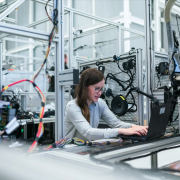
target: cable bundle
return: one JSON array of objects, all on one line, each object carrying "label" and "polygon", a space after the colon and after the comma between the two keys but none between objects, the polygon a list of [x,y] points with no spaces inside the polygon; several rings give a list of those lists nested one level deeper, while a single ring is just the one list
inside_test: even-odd
[{"label": "cable bundle", "polygon": [[72,138],[74,139],[68,138],[65,138],[61,139],[62,140],[55,142],[57,143],[54,143],[51,145],[45,148],[44,149],[44,150],[48,150],[59,147],[64,147],[65,145],[70,143],[75,144],[79,146],[83,146],[85,145],[95,147],[100,147],[108,145],[119,144],[117,143],[121,143],[124,141],[120,138],[121,139],[116,139],[108,141],[103,141],[99,142],[93,141],[85,141],[81,139],[77,138]]},{"label": "cable bundle", "polygon": [[63,147],[67,144],[68,144],[72,142],[72,139],[70,138],[63,138],[61,139],[55,143],[54,143],[51,145],[43,149],[46,150],[50,150],[50,149]]},{"label": "cable bundle", "polygon": [[173,127],[171,130],[171,132],[164,135],[164,137],[170,137],[175,135],[179,133],[179,128],[177,128]]},{"label": "cable bundle", "polygon": [[[130,88],[134,87],[133,85],[136,75],[136,58],[128,60],[128,61],[123,63],[123,67],[122,69],[119,63],[120,62],[119,58],[121,57],[115,58],[113,57],[115,61],[113,62],[117,63],[118,69],[119,67],[120,72],[114,74],[112,73],[108,73],[105,79],[105,84],[107,84],[108,79],[110,79],[116,82],[122,89],[121,91],[126,91]],[[128,108],[127,112],[135,112],[137,111],[137,107],[136,103],[135,98],[132,92],[129,93],[129,94],[125,96],[126,99],[128,95],[131,95],[133,102],[129,102],[127,103],[132,105]],[[122,80],[116,76],[121,73],[122,73],[127,74],[129,78],[126,80]],[[105,98],[106,103],[110,109],[111,111],[112,109],[109,104],[108,100]],[[131,62],[130,67],[126,67],[128,66],[128,62]],[[110,97],[111,95],[114,98],[113,94],[111,93]],[[107,94],[106,95],[109,97]],[[124,67],[124,71],[123,69]],[[124,64],[125,63],[127,64]]]},{"label": "cable bundle", "polygon": [[95,147],[102,146],[100,147],[104,146],[111,145],[123,142],[123,140],[121,139],[116,139],[108,141],[96,142],[97,141],[91,142],[86,142],[86,145],[89,146]]},{"label": "cable bundle", "polygon": [[[57,26],[57,22],[53,22],[53,27],[49,37],[49,41],[48,46],[46,53],[45,59],[43,63],[40,67],[35,73],[32,79],[33,80],[24,79],[13,83],[3,88],[1,92],[0,93],[0,98],[1,100],[2,93],[10,87],[16,84],[26,81],[31,82],[33,86],[37,92],[41,100],[41,109],[39,117],[40,118],[40,122],[38,127],[38,131],[36,135],[36,137],[33,143],[29,149],[28,152],[33,152],[37,145],[38,141],[43,134],[44,130],[44,126],[43,125],[42,120],[44,113],[45,99],[43,94],[39,88],[35,83],[35,80],[41,71],[45,64],[47,60],[47,58],[49,54],[51,43],[57,30],[55,27],[56,24]],[[54,10],[55,14],[54,19],[55,21],[57,17],[57,10]],[[50,0],[47,0],[49,1],[46,4],[47,7],[47,4]],[[52,21],[51,18],[50,20]],[[46,7],[44,8],[46,9]]]},{"label": "cable bundle", "polygon": [[80,139],[75,137],[75,138],[72,139],[71,143],[75,144],[79,146],[81,146],[86,145],[86,141]]}]

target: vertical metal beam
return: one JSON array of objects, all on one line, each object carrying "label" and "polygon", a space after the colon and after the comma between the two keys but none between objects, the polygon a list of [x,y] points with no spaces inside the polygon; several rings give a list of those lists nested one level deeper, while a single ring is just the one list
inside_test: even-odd
[{"label": "vertical metal beam", "polygon": [[0,93],[2,89],[2,39],[0,39]]},{"label": "vertical metal beam", "polygon": [[21,95],[21,106],[24,111],[26,111],[26,106],[27,108],[26,103],[26,95]]},{"label": "vertical metal beam", "polygon": [[155,0],[154,1],[154,9],[153,7],[154,11],[154,24],[155,28],[154,33],[155,34],[154,37],[155,37],[154,40],[154,47],[155,51],[160,51],[161,47],[161,29],[160,31],[161,21],[160,22],[161,17],[159,3],[159,1]]},{"label": "vertical metal beam", "polygon": [[24,2],[26,0],[17,0],[17,1],[8,7],[5,11],[0,14],[0,21],[1,21],[9,14],[14,10],[16,9],[14,8],[16,8]]},{"label": "vertical metal beam", "polygon": [[[137,84],[140,90],[143,91],[143,64],[142,49],[137,49],[136,54],[136,61],[137,77]],[[144,113],[143,114],[144,104],[143,97],[142,95],[138,93],[137,95],[138,99],[137,104],[137,121],[138,125],[144,125],[144,115],[143,117]]]},{"label": "vertical metal beam", "polygon": [[72,63],[74,62],[73,57],[73,18],[74,14],[71,10],[69,13],[69,67],[71,70],[72,66],[75,68],[75,63],[73,66]]},{"label": "vertical metal beam", "polygon": [[55,112],[56,110],[55,123],[55,141],[56,141],[65,136],[64,129],[64,86],[59,86],[59,71],[65,70],[64,69],[64,0],[54,0],[54,7],[55,9],[57,4],[58,14],[58,36],[59,38],[57,43],[56,44],[56,57],[55,76],[55,86],[56,102],[55,100],[56,105]]},{"label": "vertical metal beam", "polygon": [[[95,15],[96,4],[95,0],[92,0],[92,15],[96,16]],[[92,42],[93,40],[92,44],[95,45],[96,37],[96,35],[94,34],[92,34]],[[92,49],[93,53],[92,51],[93,55],[94,56],[92,56],[94,60],[96,57],[96,50],[97,49],[93,48]],[[95,20],[92,20],[92,24],[95,25],[96,21],[95,23]]]},{"label": "vertical metal beam", "polygon": [[[178,97],[178,109],[180,115],[180,98],[180,97]],[[179,130],[180,128],[180,116],[179,117]]]},{"label": "vertical metal beam", "polygon": [[151,73],[152,81],[152,89],[154,90],[156,88],[155,79],[156,74],[155,65],[155,59],[156,61],[155,53],[156,52],[152,51],[152,65],[151,63],[152,69]]},{"label": "vertical metal beam", "polygon": [[[33,1],[29,1],[29,24],[33,23],[34,19],[34,2]],[[30,42],[29,47],[29,57],[34,57],[34,47]],[[33,71],[33,64],[31,65],[29,65],[29,71]],[[29,59],[29,63],[33,63],[34,60],[33,59]],[[28,39],[30,40],[28,41],[33,42],[33,39],[31,38]]]},{"label": "vertical metal beam", "polygon": [[[131,22],[130,15],[131,15],[130,10],[130,1],[128,0],[124,0],[123,5],[124,3],[124,27],[125,27],[129,29],[130,27]],[[126,40],[128,41],[124,41],[124,52],[128,52],[130,49],[130,40]],[[124,30],[124,38],[129,38],[130,36],[130,32]]]},{"label": "vertical metal beam", "polygon": [[151,169],[157,169],[158,168],[158,164],[157,153],[153,154],[151,156]]},{"label": "vertical metal beam", "polygon": [[[150,4],[150,0],[145,0],[145,21],[144,19],[145,25],[144,23],[145,27],[145,59],[146,75],[146,93],[151,94],[150,88],[151,90],[151,77],[150,79],[151,73],[151,62],[150,55],[151,57],[150,40],[150,24],[149,26],[150,14],[149,10]],[[147,97],[146,100],[146,119],[148,123],[150,119],[150,110],[151,112],[150,105],[150,101]]]},{"label": "vertical metal beam", "polygon": [[117,28],[117,54],[121,54],[122,49],[121,48],[121,42],[122,44],[121,37],[121,26],[120,24]]}]

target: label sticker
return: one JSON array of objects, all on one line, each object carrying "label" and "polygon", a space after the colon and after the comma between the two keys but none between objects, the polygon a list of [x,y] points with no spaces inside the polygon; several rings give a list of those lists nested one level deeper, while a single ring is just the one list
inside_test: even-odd
[{"label": "label sticker", "polygon": [[165,107],[163,107],[162,109],[161,107],[159,114],[164,114],[165,110]]}]

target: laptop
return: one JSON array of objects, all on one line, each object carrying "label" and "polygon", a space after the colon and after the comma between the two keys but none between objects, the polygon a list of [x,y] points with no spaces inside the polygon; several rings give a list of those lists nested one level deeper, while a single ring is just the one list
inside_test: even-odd
[{"label": "laptop", "polygon": [[131,136],[123,135],[118,135],[118,137],[120,137],[124,139],[130,139],[140,141],[147,141],[157,139],[163,136],[164,136],[168,122],[171,110],[171,105],[172,104],[168,103],[164,105],[159,105],[152,108],[150,122],[147,135],[146,136],[130,135]]}]

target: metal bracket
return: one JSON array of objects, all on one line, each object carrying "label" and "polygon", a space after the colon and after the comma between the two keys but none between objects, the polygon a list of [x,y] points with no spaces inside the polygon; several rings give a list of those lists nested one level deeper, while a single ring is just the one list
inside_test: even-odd
[{"label": "metal bracket", "polygon": [[71,69],[69,70],[64,70],[59,72],[59,84],[60,86],[69,85],[74,85],[79,84],[79,69]]}]

